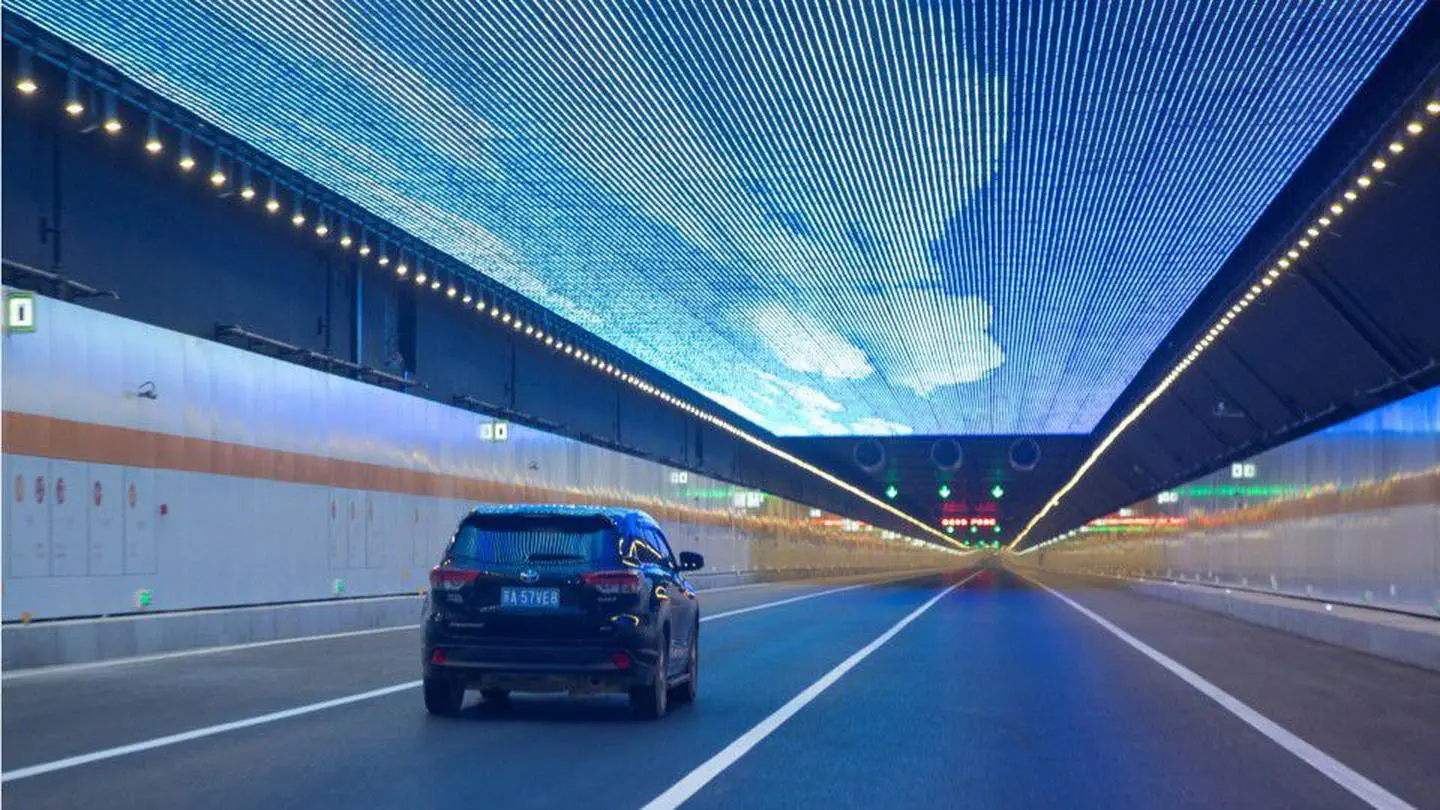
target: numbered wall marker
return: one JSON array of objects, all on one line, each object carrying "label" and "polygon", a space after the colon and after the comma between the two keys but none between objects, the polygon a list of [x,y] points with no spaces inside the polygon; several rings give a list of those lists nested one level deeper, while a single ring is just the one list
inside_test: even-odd
[{"label": "numbered wall marker", "polygon": [[28,292],[11,292],[6,295],[5,324],[7,331],[19,333],[24,332],[34,332],[36,328],[36,308],[33,294]]}]

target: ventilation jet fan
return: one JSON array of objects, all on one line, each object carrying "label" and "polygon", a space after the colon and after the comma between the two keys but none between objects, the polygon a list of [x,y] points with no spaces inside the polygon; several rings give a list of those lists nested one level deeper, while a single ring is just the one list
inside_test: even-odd
[{"label": "ventilation jet fan", "polygon": [[856,444],[852,451],[853,460],[863,470],[869,473],[877,472],[884,466],[886,458],[884,447],[878,442],[871,440],[866,440]]},{"label": "ventilation jet fan", "polygon": [[964,458],[963,449],[958,442],[952,439],[939,439],[930,446],[930,458],[937,468],[946,471],[954,471],[962,466]]},{"label": "ventilation jet fan", "polygon": [[1028,437],[1019,439],[1012,443],[1009,449],[1009,464],[1014,470],[1025,472],[1035,469],[1041,457],[1041,450],[1037,442]]}]

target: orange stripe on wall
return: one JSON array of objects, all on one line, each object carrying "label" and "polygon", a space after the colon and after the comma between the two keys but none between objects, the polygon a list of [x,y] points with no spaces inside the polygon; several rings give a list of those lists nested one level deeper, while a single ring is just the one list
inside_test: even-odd
[{"label": "orange stripe on wall", "polygon": [[781,517],[758,514],[739,515],[672,504],[657,498],[639,498],[622,492],[559,488],[485,480],[196,438],[8,411],[3,413],[3,451],[14,454],[111,465],[161,469],[431,497],[456,498],[478,502],[573,503],[641,508],[659,519],[705,525],[730,526],[753,532],[783,535],[844,545],[895,548],[872,535],[832,530]]}]

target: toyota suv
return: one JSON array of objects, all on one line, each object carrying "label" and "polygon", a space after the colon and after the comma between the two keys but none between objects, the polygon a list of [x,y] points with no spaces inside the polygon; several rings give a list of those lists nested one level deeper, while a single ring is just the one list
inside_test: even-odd
[{"label": "toyota suv", "polygon": [[531,506],[479,506],[463,518],[431,575],[425,606],[423,644],[424,702],[429,713],[450,716],[459,713],[467,689],[477,689],[484,701],[507,701],[511,692],[566,692],[572,695],[614,692],[626,694],[635,713],[644,718],[662,717],[670,702],[689,703],[697,697],[700,612],[697,597],[684,573],[702,568],[703,557],[690,551],[675,556],[657,522],[644,512],[611,507]]}]

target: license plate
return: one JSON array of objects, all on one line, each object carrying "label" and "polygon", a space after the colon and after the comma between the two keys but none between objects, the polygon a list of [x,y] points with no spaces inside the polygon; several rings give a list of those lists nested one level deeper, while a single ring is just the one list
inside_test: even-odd
[{"label": "license plate", "polygon": [[555,588],[537,588],[501,587],[501,607],[539,608],[550,609],[559,607],[559,590]]}]

